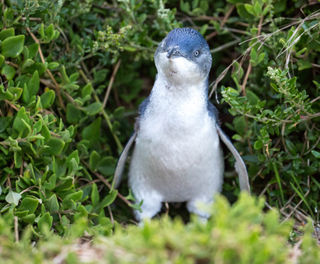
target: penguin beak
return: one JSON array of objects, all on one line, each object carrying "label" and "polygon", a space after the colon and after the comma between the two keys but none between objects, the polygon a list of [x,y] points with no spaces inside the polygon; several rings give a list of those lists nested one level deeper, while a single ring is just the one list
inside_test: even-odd
[{"label": "penguin beak", "polygon": [[181,56],[181,54],[179,50],[179,47],[171,47],[167,49],[167,58],[169,59],[173,56]]}]

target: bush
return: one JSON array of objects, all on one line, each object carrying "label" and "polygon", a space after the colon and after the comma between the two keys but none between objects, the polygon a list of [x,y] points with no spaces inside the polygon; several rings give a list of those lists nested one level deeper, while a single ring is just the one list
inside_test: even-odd
[{"label": "bush", "polygon": [[[243,193],[237,202],[231,207],[224,198],[219,197],[211,210],[213,216],[207,223],[199,222],[197,218],[193,218],[191,222],[185,225],[178,217],[173,221],[166,216],[158,220],[154,220],[145,223],[143,227],[131,226],[125,229],[120,226],[116,226],[116,230],[113,236],[109,237],[97,235],[92,242],[89,236],[93,231],[87,227],[86,219],[78,219],[67,236],[63,240],[57,235],[49,234],[33,249],[29,242],[30,236],[27,231],[19,244],[15,243],[12,234],[4,221],[0,221],[0,236],[2,248],[1,261],[7,263],[98,263],[245,263],[315,263],[320,260],[320,252],[315,240],[311,238],[310,230],[305,234],[300,249],[287,242],[289,238],[294,236],[290,232],[292,225],[291,220],[280,224],[278,211],[271,210],[266,213],[262,211],[264,204],[264,199],[257,200]],[[81,240],[74,239],[81,235],[87,235]]]},{"label": "bush", "polygon": [[[5,0],[0,3],[0,209],[3,230],[15,229],[20,236],[27,229],[34,242],[52,232],[62,236],[68,234],[84,221],[86,227],[101,235],[111,235],[114,222],[126,224],[132,220],[131,210],[133,197],[124,183],[119,193],[110,186],[118,156],[131,133],[138,105],[149,93],[155,77],[155,69],[152,59],[157,44],[172,28],[191,25],[203,34],[212,48],[213,60],[209,90],[211,95],[217,90],[215,103],[221,112],[220,118],[224,128],[232,138],[247,163],[253,194],[266,196],[266,204],[279,208],[282,215],[287,218],[293,216],[299,225],[306,223],[308,217],[317,225],[318,215],[320,156],[320,99],[319,56],[320,44],[318,3],[298,0],[286,1],[259,0],[197,1],[114,1],[110,3],[100,0],[63,1]],[[226,151],[227,167],[223,194],[232,202],[236,200],[239,190],[231,156]],[[144,227],[146,231],[165,226],[163,236],[172,228],[182,229],[182,223],[164,220]],[[161,254],[169,254],[170,248],[161,248]],[[278,257],[288,257],[289,248]],[[196,229],[194,223],[182,230]],[[244,250],[239,240],[235,240],[240,250]],[[23,244],[14,246],[8,242],[15,251]],[[259,241],[261,248],[270,244]],[[12,232],[5,231],[7,237],[13,236]],[[304,255],[310,249],[302,247]],[[142,230],[132,227],[134,233]],[[264,231],[258,231],[259,240]],[[239,256],[233,250],[230,256]],[[116,234],[113,243],[121,236]],[[191,234],[185,234],[187,240]]]}]

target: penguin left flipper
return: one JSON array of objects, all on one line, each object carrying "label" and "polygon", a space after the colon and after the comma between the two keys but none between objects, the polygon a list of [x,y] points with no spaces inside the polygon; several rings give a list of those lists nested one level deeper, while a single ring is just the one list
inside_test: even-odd
[{"label": "penguin left flipper", "polygon": [[233,155],[235,159],[235,168],[238,174],[240,187],[241,190],[250,193],[250,186],[246,166],[243,160],[238,152],[232,143],[227,136],[223,131],[220,126],[216,122],[216,126],[218,134],[222,142],[226,145],[229,150]]}]

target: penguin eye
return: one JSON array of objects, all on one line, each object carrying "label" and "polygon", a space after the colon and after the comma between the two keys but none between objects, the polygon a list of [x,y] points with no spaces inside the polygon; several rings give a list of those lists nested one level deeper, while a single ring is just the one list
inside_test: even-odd
[{"label": "penguin eye", "polygon": [[193,53],[195,57],[198,57],[200,55],[200,51],[199,50],[195,50],[197,51],[193,51],[195,52]]}]

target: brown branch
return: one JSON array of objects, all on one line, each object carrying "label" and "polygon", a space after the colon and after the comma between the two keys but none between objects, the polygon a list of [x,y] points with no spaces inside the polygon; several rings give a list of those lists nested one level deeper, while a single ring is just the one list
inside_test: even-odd
[{"label": "brown branch", "polygon": [[14,218],[14,225],[15,239],[16,243],[20,242],[19,241],[19,237],[18,222],[18,218],[16,215]]},{"label": "brown branch", "polygon": [[16,110],[17,111],[19,111],[18,107],[17,107],[9,101],[8,100],[4,100],[5,102],[6,103],[12,108]]},{"label": "brown branch", "polygon": [[[248,79],[252,69],[252,65],[250,61],[249,60],[249,64],[244,78],[241,88],[243,96],[244,95],[246,95],[246,91],[245,90],[247,83]],[[262,27],[263,17],[262,15],[259,21],[257,36],[258,37],[260,36]]]},{"label": "brown branch", "polygon": [[[229,17],[233,11],[235,7],[233,4],[231,7],[226,13],[221,22],[220,27],[222,28],[225,24],[227,21]],[[208,41],[212,38],[216,36],[218,34],[217,31],[215,31],[213,32],[206,37],[207,42]]]},{"label": "brown branch", "polygon": [[16,68],[20,68],[19,67],[18,65],[14,63],[9,61],[5,61],[5,64],[12,66]]},{"label": "brown branch", "polygon": [[[102,182],[111,190],[112,188],[112,186],[104,176],[96,172],[91,170],[89,164],[86,162],[82,160],[83,164],[85,164],[85,165],[98,179]],[[132,207],[132,203],[122,195],[121,195],[118,191],[117,196],[129,206]]]},{"label": "brown branch", "polygon": [[116,75],[120,66],[121,62],[121,60],[119,60],[116,64],[112,73],[107,89],[103,102],[102,108],[104,109],[106,105],[108,99],[114,82],[115,78]]},{"label": "brown branch", "polygon": [[[66,108],[64,104],[63,100],[61,96],[60,87],[56,80],[55,79],[53,75],[49,69],[46,69],[46,71],[50,78],[53,82],[55,86],[55,90],[57,94],[60,106],[65,110],[66,110]],[[45,59],[43,55],[40,42],[36,36],[32,33],[29,27],[26,27],[26,28],[28,32],[36,43],[39,45],[38,48],[39,53],[42,63],[45,64]]]},{"label": "brown branch", "polygon": [[247,83],[248,79],[252,69],[252,65],[250,61],[244,78],[241,88],[242,93],[245,97],[246,93],[246,90],[245,90]]}]

